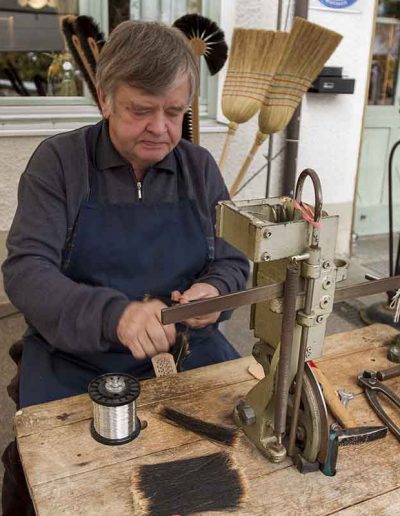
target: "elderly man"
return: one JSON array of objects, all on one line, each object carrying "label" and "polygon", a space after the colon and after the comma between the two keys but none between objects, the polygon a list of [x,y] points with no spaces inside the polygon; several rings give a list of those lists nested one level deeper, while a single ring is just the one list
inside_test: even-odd
[{"label": "elderly man", "polygon": [[[11,300],[26,317],[29,329],[24,337],[19,386],[19,406],[23,407],[85,392],[92,377],[108,372],[126,372],[141,378],[151,374],[151,356],[169,350],[175,341],[176,331],[174,325],[162,326],[159,313],[165,305],[160,299],[170,298],[181,303],[235,291],[245,286],[248,272],[247,260],[236,250],[215,236],[215,204],[228,196],[227,189],[213,159],[206,150],[181,139],[182,120],[199,80],[196,62],[184,38],[177,30],[153,23],[124,22],[114,30],[102,51],[97,70],[98,94],[104,118],[100,123],[47,139],[35,151],[20,181],[18,207],[8,240],[9,255],[3,267],[6,290]],[[191,353],[185,364],[186,369],[232,359],[238,355],[217,328],[221,313],[187,320]]]}]

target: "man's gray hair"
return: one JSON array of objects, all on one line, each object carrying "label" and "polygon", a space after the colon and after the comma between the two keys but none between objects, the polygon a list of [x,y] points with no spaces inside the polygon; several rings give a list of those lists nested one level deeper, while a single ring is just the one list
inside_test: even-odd
[{"label": "man's gray hair", "polygon": [[197,89],[199,81],[199,74],[197,60],[192,51],[187,39],[180,30],[154,22],[132,21],[125,21],[118,25],[112,32],[108,40],[102,49],[97,66],[96,80],[106,97],[112,101],[117,86],[121,83],[125,83],[154,95],[163,94],[172,86],[181,74],[188,74],[190,86],[190,101]]}]

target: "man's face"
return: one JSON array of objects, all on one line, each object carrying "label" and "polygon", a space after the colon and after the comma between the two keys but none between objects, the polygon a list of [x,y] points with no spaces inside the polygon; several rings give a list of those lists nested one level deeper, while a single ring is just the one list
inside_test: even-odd
[{"label": "man's face", "polygon": [[102,92],[98,90],[99,97],[104,117],[109,120],[109,131],[112,142],[121,155],[126,159],[137,169],[143,171],[163,159],[179,142],[181,138],[183,116],[189,104],[189,95],[190,87],[187,75],[182,75],[168,91],[160,95],[152,95],[140,89],[124,84],[119,85],[114,94],[113,102],[109,106]]}]

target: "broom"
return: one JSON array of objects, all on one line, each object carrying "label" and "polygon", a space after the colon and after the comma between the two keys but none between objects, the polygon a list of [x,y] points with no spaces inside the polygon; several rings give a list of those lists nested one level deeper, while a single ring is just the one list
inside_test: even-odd
[{"label": "broom", "polygon": [[[174,22],[173,26],[182,31],[189,40],[193,51],[199,61],[201,56],[204,56],[207,65],[211,75],[215,75],[223,66],[227,58],[227,46],[225,41],[223,32],[216,23],[207,18],[197,14],[189,14],[181,17]],[[197,91],[193,97],[192,106],[192,120],[193,142],[199,144],[199,92]]]},{"label": "broom", "polygon": [[91,17],[83,15],[76,17],[74,25],[76,34],[80,40],[81,46],[93,73],[95,76],[96,67],[101,49],[104,43],[104,34],[100,31],[99,27]]},{"label": "broom", "polygon": [[95,84],[95,76],[87,58],[85,55],[78,36],[76,34],[75,23],[76,17],[71,15],[63,17],[62,22],[62,31],[65,37],[67,45],[73,57],[75,62],[83,77],[93,98],[100,109]]},{"label": "broom", "polygon": [[259,116],[259,127],[254,144],[235,179],[230,191],[231,197],[236,194],[241,182],[253,159],[258,149],[268,136],[285,128],[289,122],[302,97],[341,41],[342,36],[337,33],[303,19],[296,17],[283,55],[269,89],[265,97]]},{"label": "broom", "polygon": [[229,120],[228,133],[224,145],[219,164],[220,170],[223,167],[230,142],[239,124],[246,122],[259,110],[270,85],[274,74],[285,47],[288,35],[287,33],[252,29],[235,28],[233,34],[227,74],[224,85],[222,96],[222,110],[225,116]]}]

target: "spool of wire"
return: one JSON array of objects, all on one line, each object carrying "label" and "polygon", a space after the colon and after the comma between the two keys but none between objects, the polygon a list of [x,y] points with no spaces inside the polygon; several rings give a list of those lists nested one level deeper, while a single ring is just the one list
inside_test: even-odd
[{"label": "spool of wire", "polygon": [[90,383],[88,389],[89,395],[93,403],[93,419],[91,427],[91,434],[99,443],[110,445],[115,445],[127,443],[137,437],[141,429],[141,424],[139,419],[136,414],[136,405],[135,401],[139,395],[140,391],[140,384],[133,376],[126,374],[108,373],[95,378]]}]

